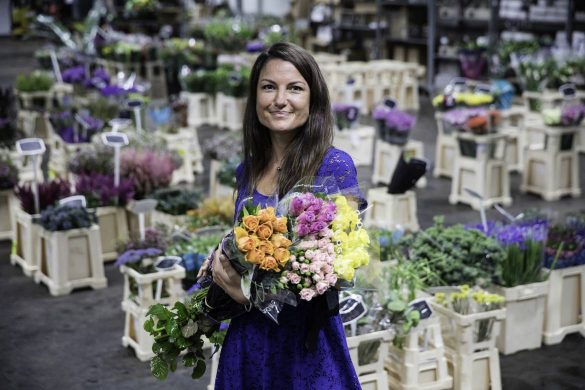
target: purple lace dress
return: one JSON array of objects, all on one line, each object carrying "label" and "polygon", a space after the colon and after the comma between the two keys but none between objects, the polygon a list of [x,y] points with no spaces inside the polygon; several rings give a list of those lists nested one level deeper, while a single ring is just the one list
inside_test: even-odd
[{"label": "purple lace dress", "polygon": [[[308,327],[314,314],[314,302],[301,301],[297,307],[286,306],[279,316],[279,324],[275,323],[257,310],[253,310],[232,320],[223,345],[214,389],[221,390],[227,389],[250,390],[270,389],[285,390],[349,390],[361,388],[350,358],[343,328],[339,315],[328,316],[317,334],[314,353],[306,349],[305,344]],[[357,189],[357,173],[351,157],[347,153],[330,147],[318,172],[318,177],[334,177],[340,189]],[[253,195],[254,202],[264,206],[270,198],[255,191]],[[245,184],[238,180],[239,188],[245,188]],[[243,195],[239,195],[235,205],[238,205]]]}]

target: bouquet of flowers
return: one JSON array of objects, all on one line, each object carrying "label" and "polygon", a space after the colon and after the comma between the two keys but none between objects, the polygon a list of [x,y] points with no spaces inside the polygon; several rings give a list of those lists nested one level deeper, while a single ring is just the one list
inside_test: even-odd
[{"label": "bouquet of flowers", "polygon": [[[218,246],[237,272],[242,275],[242,290],[250,301],[251,305],[277,323],[279,315],[285,304],[296,306],[299,300],[309,301],[335,287],[346,287],[353,281],[356,268],[367,265],[369,261],[369,237],[362,225],[358,212],[350,204],[347,197],[325,186],[308,186],[298,185],[273,206],[261,207],[253,205],[245,198],[236,225],[223,239]],[[220,287],[214,283],[211,274],[199,279],[199,290],[193,289],[198,299],[180,307],[162,310],[152,307],[149,313],[151,317],[145,329],[159,340],[170,340],[173,353],[167,353],[164,348],[152,347],[157,356],[152,361],[151,368],[153,375],[163,378],[158,372],[166,372],[176,366],[176,359],[182,350],[187,350],[201,343],[202,332],[187,332],[182,334],[183,340],[176,342],[181,337],[172,337],[172,332],[157,325],[171,319],[176,322],[178,329],[205,329],[205,334],[213,334],[220,322],[242,314],[251,309],[235,302]]]}]

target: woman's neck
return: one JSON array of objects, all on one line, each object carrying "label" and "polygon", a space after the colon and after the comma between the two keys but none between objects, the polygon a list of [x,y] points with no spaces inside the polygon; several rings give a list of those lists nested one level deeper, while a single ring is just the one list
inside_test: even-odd
[{"label": "woman's neck", "polygon": [[292,131],[285,132],[271,132],[270,134],[272,145],[272,160],[271,162],[276,164],[279,166],[281,165],[284,159],[286,154],[286,150],[289,145],[294,137],[295,133]]}]

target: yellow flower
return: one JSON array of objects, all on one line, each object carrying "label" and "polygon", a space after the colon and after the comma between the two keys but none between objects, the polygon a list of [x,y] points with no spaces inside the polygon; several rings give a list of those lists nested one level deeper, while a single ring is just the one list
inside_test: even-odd
[{"label": "yellow flower", "polygon": [[444,292],[437,292],[435,295],[435,299],[437,303],[441,305],[445,303],[446,303],[445,300],[446,296]]},{"label": "yellow flower", "polygon": [[248,232],[243,228],[239,226],[234,228],[234,234],[237,242],[240,238],[244,237],[246,237],[248,236]]}]

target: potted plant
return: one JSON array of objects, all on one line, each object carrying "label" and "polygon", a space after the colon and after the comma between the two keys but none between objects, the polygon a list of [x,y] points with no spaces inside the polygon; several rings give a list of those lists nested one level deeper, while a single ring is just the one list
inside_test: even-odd
[{"label": "potted plant", "polygon": [[160,303],[166,305],[172,305],[178,300],[181,291],[180,282],[185,276],[185,270],[179,263],[171,268],[163,271],[158,271],[155,267],[155,261],[160,260],[166,246],[166,241],[159,230],[149,229],[145,241],[135,240],[127,243],[125,250],[120,250],[121,254],[118,258],[115,265],[120,267],[120,271],[124,276],[124,290],[122,304],[122,308],[126,316],[124,335],[121,342],[125,347],[130,346],[134,349],[137,356],[142,362],[153,357],[152,346],[154,341],[152,337],[147,334],[144,329],[148,308],[155,303]]},{"label": "potted plant", "polygon": [[336,124],[339,130],[349,129],[353,128],[357,124],[359,117],[359,107],[354,104],[337,103],[332,106]]},{"label": "potted plant", "polygon": [[446,286],[464,284],[483,286],[500,282],[502,269],[501,263],[504,259],[505,253],[500,244],[492,238],[487,236],[482,232],[474,229],[468,229],[460,224],[448,227],[444,226],[444,217],[436,216],[432,226],[411,236],[404,236],[400,243],[408,250],[409,258],[415,261],[422,261],[439,276],[434,286],[441,285]]},{"label": "potted plant", "polygon": [[544,272],[545,245],[548,225],[547,221],[523,221],[507,225],[493,224],[488,233],[493,237],[504,247],[505,255],[502,265],[502,277],[499,285],[495,286],[495,292],[503,296],[506,301],[506,315],[501,332],[497,339],[498,350],[506,355],[522,350],[539,348],[541,346],[545,312],[545,302],[548,295],[548,274]]},{"label": "potted plant", "polygon": [[[14,209],[15,225],[15,240],[11,257],[11,263],[20,265],[25,275],[30,276],[36,272],[38,268],[37,247],[39,236],[39,230],[38,225],[33,224],[33,220],[39,217],[35,210],[35,202],[32,188],[30,184],[15,187],[15,195],[21,206]],[[38,184],[39,198],[39,213],[48,207],[54,205],[58,200],[70,195],[70,187],[69,182],[59,179],[48,182]]]},{"label": "potted plant", "polygon": [[555,224],[549,228],[546,243],[544,265],[550,269],[561,269],[578,265],[579,254],[583,251],[585,244],[585,237],[579,233],[578,224]]},{"label": "potted plant", "polygon": [[487,66],[487,49],[486,47],[475,42],[470,42],[459,50],[459,59],[461,67],[461,71],[464,77],[475,80],[479,80]]},{"label": "potted plant", "polygon": [[410,132],[416,121],[415,117],[399,110],[391,108],[385,105],[375,107],[372,115],[378,126],[378,129],[381,139],[386,142],[397,145],[405,145],[408,140]]},{"label": "potted plant", "polygon": [[142,199],[158,189],[165,188],[169,186],[171,182],[173,172],[177,167],[171,156],[168,152],[156,151],[149,149],[124,149],[121,154],[120,159],[120,172],[121,176],[129,179],[134,183],[134,199]]},{"label": "potted plant", "polygon": [[27,75],[23,74],[18,75],[15,83],[15,87],[21,109],[26,110],[45,110],[51,108],[51,100],[50,91],[54,83],[53,79],[46,74],[38,71],[32,73]]},{"label": "potted plant", "polygon": [[215,77],[217,85],[216,108],[217,121],[221,127],[226,127],[232,130],[237,130],[241,129],[246,101],[245,97],[249,88],[250,76],[250,68],[242,66],[237,68],[232,66],[222,65],[215,72]]},{"label": "potted plant", "polygon": [[16,99],[11,88],[0,88],[0,148],[5,149],[14,149],[14,145],[17,140],[25,137],[23,132],[17,129],[16,123],[17,117]]},{"label": "potted plant", "polygon": [[206,24],[204,28],[204,34],[207,46],[216,48],[221,52],[234,52],[245,51],[246,43],[252,38],[253,32],[252,28],[245,23],[231,18],[217,18]]},{"label": "potted plant", "polygon": [[[242,152],[242,142],[239,135],[229,132],[220,132],[203,141],[202,146],[204,157],[210,160],[209,177],[210,182],[209,187],[211,196],[218,195],[220,194],[222,189],[218,180],[218,173],[222,168],[223,164],[231,159],[235,160],[233,156],[239,156]],[[228,190],[229,195],[233,193],[233,190]]]},{"label": "potted plant", "polygon": [[15,200],[13,192],[13,188],[18,184],[19,173],[17,168],[12,163],[8,156],[0,155],[0,215],[6,216],[0,220],[0,239],[13,239],[13,224],[14,216],[13,216],[15,205]]},{"label": "potted plant", "polygon": [[457,291],[448,293],[436,292],[434,300],[430,301],[432,307],[441,320],[441,325],[445,344],[448,349],[447,358],[454,369],[453,373],[454,387],[460,389],[469,388],[488,389],[501,387],[500,380],[498,351],[495,347],[495,341],[500,329],[500,325],[506,316],[506,311],[503,307],[505,301],[503,297],[496,294],[491,294],[479,289],[472,289],[465,285],[461,285]]},{"label": "potted plant", "polygon": [[153,216],[154,223],[159,222],[171,226],[182,226],[186,224],[187,214],[189,210],[197,209],[200,198],[200,194],[198,192],[182,188],[170,188],[166,189],[159,189],[149,196],[157,201],[156,213]]},{"label": "potted plant", "polygon": [[91,147],[79,150],[75,154],[71,156],[67,164],[68,171],[76,175],[88,175],[92,174],[113,175],[114,171],[114,155],[113,148],[100,144],[92,144]]},{"label": "potted plant", "polygon": [[114,177],[110,174],[106,175],[99,173],[92,172],[92,173],[79,175],[76,179],[75,187],[76,193],[85,196],[88,207],[96,209],[97,222],[100,228],[100,236],[102,252],[102,257],[104,261],[115,260],[118,256],[116,249],[116,240],[128,240],[128,226],[125,207],[129,200],[131,200],[133,195],[133,184],[131,180],[127,179],[121,179],[117,188],[114,184]]},{"label": "potted plant", "polygon": [[99,235],[99,227],[95,225],[96,216],[85,208],[64,206],[50,207],[42,212],[38,222],[42,226],[39,231],[38,250],[39,261],[38,266],[38,271],[35,275],[35,281],[42,282],[47,285],[51,294],[55,296],[69,294],[73,289],[81,287],[103,288],[107,286],[101,254],[101,245]]}]

